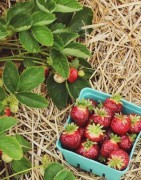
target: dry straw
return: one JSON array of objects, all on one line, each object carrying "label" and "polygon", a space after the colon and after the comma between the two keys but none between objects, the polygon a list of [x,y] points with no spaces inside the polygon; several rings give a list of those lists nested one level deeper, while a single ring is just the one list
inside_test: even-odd
[{"label": "dry straw", "polygon": [[[92,88],[113,94],[114,93],[119,93],[127,100],[137,104],[141,106],[141,1],[137,0],[86,0],[81,2],[87,6],[91,7],[94,12],[93,25],[83,27],[86,33],[85,44],[89,47],[93,54],[89,61],[94,69],[94,73],[91,77],[90,81]],[[78,180],[102,180],[103,178],[94,175],[72,167],[65,162],[60,152],[56,149],[55,142],[63,128],[70,110],[71,106],[68,107],[60,111],[53,105],[52,101],[48,97],[49,101],[49,105],[48,109],[40,110],[32,109],[22,106],[19,113],[16,115],[19,120],[18,126],[9,133],[17,133],[21,134],[25,137],[32,143],[32,151],[29,152],[29,158],[32,162],[33,169],[28,174],[21,177],[20,180],[42,180],[42,176],[37,168],[33,168],[41,163],[41,159],[44,154],[50,155],[51,159],[63,163],[68,168],[72,170]],[[136,180],[141,179],[141,141],[139,141],[136,148],[129,170],[122,179],[127,180]],[[6,177],[10,176],[10,170],[6,164],[4,169],[0,169],[0,176],[6,173]],[[92,28],[91,34],[87,34],[88,28]],[[9,0],[5,1],[8,7],[10,7],[10,1]],[[4,3],[0,3],[0,8],[4,7]],[[39,86],[38,92],[42,92]]]}]

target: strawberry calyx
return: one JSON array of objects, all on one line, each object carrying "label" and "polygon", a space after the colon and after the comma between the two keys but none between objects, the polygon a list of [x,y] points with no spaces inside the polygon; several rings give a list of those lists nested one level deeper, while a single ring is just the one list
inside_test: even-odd
[{"label": "strawberry calyx", "polygon": [[94,144],[98,144],[94,142],[93,142],[88,139],[83,143],[82,144],[84,147],[85,151],[88,151]]},{"label": "strawberry calyx", "polygon": [[113,167],[111,168],[120,169],[118,170],[122,169],[123,165],[124,167],[124,159],[123,159],[119,156],[112,156],[112,158],[108,158],[108,166]]},{"label": "strawberry calyx", "polygon": [[136,134],[131,134],[129,135],[128,133],[129,138],[131,142],[134,142],[137,136]]},{"label": "strawberry calyx", "polygon": [[111,136],[111,141],[114,143],[119,143],[121,141],[121,137],[117,136],[117,135],[112,133]]},{"label": "strawberry calyx", "polygon": [[99,154],[98,160],[103,163],[105,163],[106,162],[106,158],[104,156],[100,155]]},{"label": "strawberry calyx", "polygon": [[127,123],[127,117],[129,116],[125,115],[121,114],[123,113],[117,113],[115,114],[115,118],[117,118],[117,119],[122,121],[124,125],[125,124]]},{"label": "strawberry calyx", "polygon": [[79,126],[77,126],[73,123],[69,124],[68,124],[65,129],[65,132],[63,133],[70,134],[71,134],[75,132],[76,130],[77,132],[78,127]]},{"label": "strawberry calyx", "polygon": [[104,135],[102,134],[106,131],[102,129],[104,127],[99,124],[97,124],[97,125],[93,123],[92,125],[88,125],[88,134],[89,132],[90,136],[94,137],[93,136],[95,137],[96,136]]},{"label": "strawberry calyx", "polygon": [[107,114],[109,113],[103,108],[95,108],[95,114],[99,116],[104,118],[105,117],[111,117]]},{"label": "strawberry calyx", "polygon": [[141,120],[141,116],[137,115],[132,115],[132,114],[129,116],[131,121],[131,125],[133,126],[138,122]]},{"label": "strawberry calyx", "polygon": [[118,103],[122,104],[121,100],[122,98],[118,93],[116,96],[116,94],[110,97],[112,98],[109,99],[113,100],[116,104],[120,104]]},{"label": "strawberry calyx", "polygon": [[84,99],[77,99],[76,102],[76,106],[83,109],[83,108],[87,108],[93,104],[88,100]]}]

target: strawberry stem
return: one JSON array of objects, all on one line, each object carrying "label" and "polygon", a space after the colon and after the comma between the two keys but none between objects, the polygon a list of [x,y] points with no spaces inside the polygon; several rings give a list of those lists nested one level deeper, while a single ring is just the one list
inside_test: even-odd
[{"label": "strawberry stem", "polygon": [[78,126],[77,126],[73,123],[69,124],[68,124],[65,129],[65,132],[67,132],[67,134],[71,134],[72,133],[78,129]]}]

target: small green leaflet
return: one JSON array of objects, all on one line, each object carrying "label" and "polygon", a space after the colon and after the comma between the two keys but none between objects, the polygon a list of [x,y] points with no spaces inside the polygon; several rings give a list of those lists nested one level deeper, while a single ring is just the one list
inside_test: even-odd
[{"label": "small green leaflet", "polygon": [[69,32],[65,32],[60,34],[60,39],[61,37],[65,45],[66,46],[76,39],[77,38],[80,36],[78,34],[71,31],[67,31]]},{"label": "small green leaflet", "polygon": [[52,74],[48,79],[47,82],[47,86],[48,92],[49,94],[52,99],[52,100],[57,107],[57,108],[61,109],[65,107],[67,104],[68,97],[68,93],[66,88],[65,85],[65,81],[64,83],[60,83],[60,84],[54,81],[53,76]]},{"label": "small green leaflet", "polygon": [[60,36],[54,35],[54,41],[53,48],[57,49],[61,51],[64,49],[64,44],[63,40],[59,37]]},{"label": "small green leaflet", "polygon": [[0,102],[0,113],[3,111],[5,106]]},{"label": "small green leaflet", "polygon": [[51,26],[50,28],[53,34],[59,34],[67,31],[65,28],[67,27],[63,24],[61,23],[56,23],[52,25]]},{"label": "small green leaflet", "polygon": [[63,78],[67,78],[69,75],[69,66],[68,62],[67,57],[58,50],[54,49],[52,49],[50,55],[51,53],[52,65],[52,66],[56,72],[62,76]]},{"label": "small green leaflet", "polygon": [[20,92],[22,93],[17,93],[16,96],[20,103],[25,104],[27,106],[35,108],[46,108],[48,105],[48,103],[46,99],[42,96],[41,95],[30,92]]},{"label": "small green leaflet", "polygon": [[28,1],[30,2],[19,2],[15,3],[15,5],[7,11],[7,22],[10,23],[11,19],[16,15],[20,13],[26,13],[30,12],[34,5],[33,1]]},{"label": "small green leaflet", "polygon": [[58,163],[52,163],[45,169],[44,180],[54,180],[54,178],[56,175],[57,174],[62,170],[63,170],[64,167],[60,164]]},{"label": "small green leaflet", "polygon": [[0,133],[4,133],[3,132],[8,130],[17,124],[17,120],[15,118],[11,117],[8,117],[4,116],[0,118]]},{"label": "small green leaflet", "polygon": [[42,26],[50,24],[54,21],[56,20],[54,19],[56,19],[54,14],[48,13],[42,11],[39,11],[35,12],[35,13],[31,15],[32,22],[32,26]]},{"label": "small green leaflet", "polygon": [[30,16],[25,13],[21,13],[19,14],[18,14],[12,18],[11,22],[10,20],[10,25],[12,29],[16,32],[19,32],[27,30],[31,28],[31,23],[32,25]]},{"label": "small green leaflet", "polygon": [[5,26],[0,24],[0,40],[3,39],[8,36],[8,34],[7,30]]},{"label": "small green leaflet", "polygon": [[18,141],[15,137],[6,136],[2,136],[4,137],[0,138],[0,149],[9,156],[15,160],[20,160],[23,156],[23,154],[21,146]]},{"label": "small green leaflet", "polygon": [[37,41],[33,36],[30,30],[26,30],[28,31],[23,31],[19,33],[19,36],[20,42],[25,49],[29,52],[32,53],[36,53],[40,51],[40,47],[38,42]]},{"label": "small green leaflet", "polygon": [[31,28],[33,35],[37,41],[43,45],[48,46],[52,46],[53,44],[53,36],[51,30],[45,26],[42,26],[38,27],[32,27],[32,30]]},{"label": "small green leaflet", "polygon": [[54,12],[56,8],[56,4],[54,0],[36,0],[37,5],[39,9],[47,13]]},{"label": "small green leaflet", "polygon": [[26,91],[30,91],[32,90],[43,82],[45,78],[44,75],[44,69],[45,68],[41,67],[34,66],[30,67],[23,71],[21,75],[20,76],[20,82],[19,89],[18,91],[22,92]]},{"label": "small green leaflet", "polygon": [[31,162],[24,157],[22,159],[18,160],[13,160],[11,164],[12,165],[12,169],[15,170],[13,171],[17,173],[20,172],[27,170],[26,172],[22,173],[23,174],[27,173],[28,172],[28,168],[29,169],[32,167]]},{"label": "small green leaflet", "polygon": [[17,69],[14,63],[10,61],[6,63],[3,73],[3,80],[4,84],[8,91],[12,93],[16,92],[17,89],[19,84],[19,74]]},{"label": "small green leaflet", "polygon": [[93,12],[91,8],[85,7],[84,6],[82,10],[75,13],[75,14],[71,20],[68,26],[69,26],[70,29],[74,32],[78,32],[82,31],[82,27],[86,25],[91,25],[92,23],[93,16]]},{"label": "small green leaflet", "polygon": [[55,0],[56,4],[56,7],[55,12],[60,12],[65,13],[78,11],[82,9],[82,7],[80,3],[76,0]]},{"label": "small green leaflet", "polygon": [[2,87],[0,87],[0,101],[2,101],[6,98],[7,94],[6,93]]},{"label": "small green leaflet", "polygon": [[32,146],[31,145],[23,136],[16,134],[15,138],[16,136],[16,138],[19,142],[23,150],[23,152],[29,152],[27,151],[31,150]]},{"label": "small green leaflet", "polygon": [[54,177],[54,179],[52,180],[67,180],[65,179],[70,180],[75,180],[76,179],[71,171],[65,170],[65,169],[61,171]]},{"label": "small green leaflet", "polygon": [[65,50],[64,48],[63,53],[66,55],[73,56],[77,57],[84,58],[84,59],[90,57],[91,54],[90,53],[86,46],[83,46],[85,45],[78,43],[74,42],[65,47]]}]

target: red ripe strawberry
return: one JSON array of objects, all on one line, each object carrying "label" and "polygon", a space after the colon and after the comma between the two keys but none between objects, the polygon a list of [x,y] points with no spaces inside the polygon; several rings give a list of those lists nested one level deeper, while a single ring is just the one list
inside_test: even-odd
[{"label": "red ripe strawberry", "polygon": [[117,150],[112,151],[108,159],[108,163],[107,161],[108,166],[109,166],[118,170],[122,170],[126,168],[128,166],[129,160],[129,156],[127,152],[121,149],[117,149]]},{"label": "red ripe strawberry", "polygon": [[91,141],[87,139],[88,140],[86,140],[82,142],[81,143],[77,150],[76,149],[76,153],[80,154],[81,155],[90,159],[96,159],[97,158],[99,153],[99,149],[98,145]]},{"label": "red ripe strawberry", "polygon": [[49,75],[49,68],[48,67],[44,67],[44,75],[46,79]]},{"label": "red ripe strawberry", "polygon": [[104,127],[99,124],[97,124],[97,125],[93,123],[92,125],[90,124],[86,127],[85,132],[85,137],[90,140],[94,142],[98,142],[102,141],[104,134],[104,130],[102,128]]},{"label": "red ripe strawberry", "polygon": [[111,129],[116,133],[120,135],[122,135],[126,134],[129,130],[131,126],[131,122],[129,116],[124,115],[120,114],[116,114],[114,118],[112,119],[111,124]]},{"label": "red ripe strawberry", "polygon": [[131,122],[131,127],[129,131],[132,133],[139,133],[141,130],[141,116],[133,114],[131,114],[129,115]]},{"label": "red ripe strawberry", "polygon": [[68,79],[69,82],[72,83],[76,81],[78,77],[78,73],[77,69],[73,68],[70,68],[70,71]]},{"label": "red ripe strawberry", "polygon": [[121,140],[119,144],[119,147],[124,150],[129,151],[131,148],[134,141],[136,137],[136,134],[129,135],[127,134],[122,136],[121,135]]},{"label": "red ripe strawberry", "polygon": [[80,133],[82,139],[84,136],[85,129],[81,127],[78,128],[80,129],[78,129]]},{"label": "red ripe strawberry", "polygon": [[110,153],[114,150],[118,149],[119,147],[118,143],[120,142],[120,137],[119,137],[116,135],[112,134],[110,139],[108,140],[104,140],[104,141],[101,147],[100,153],[102,156],[107,158],[108,156],[109,158]]},{"label": "red ripe strawberry", "polygon": [[106,99],[103,104],[104,106],[105,107],[111,109],[114,113],[118,113],[122,111],[122,107],[121,96],[119,95],[115,95],[111,97]]},{"label": "red ripe strawberry", "polygon": [[99,124],[103,126],[105,128],[109,127],[111,122],[112,117],[112,113],[110,109],[104,108],[95,108],[95,115],[94,113],[91,117],[90,115],[90,120],[94,120],[92,121],[96,124]]},{"label": "red ripe strawberry", "polygon": [[0,157],[2,155],[2,151],[0,149]]},{"label": "red ripe strawberry", "polygon": [[68,149],[73,150],[78,148],[81,142],[81,137],[80,133],[78,129],[78,126],[77,126],[73,123],[69,124],[68,124],[65,129],[62,133],[60,137],[60,140],[63,146]]},{"label": "red ripe strawberry", "polygon": [[7,109],[6,107],[4,111],[6,116],[11,116],[11,111],[9,107],[7,107]]},{"label": "red ripe strawberry", "polygon": [[89,119],[89,113],[90,115],[88,108],[89,104],[87,100],[81,99],[83,100],[80,100],[76,101],[76,105],[73,107],[70,113],[70,115],[72,119],[78,126],[82,127],[86,125]]}]

